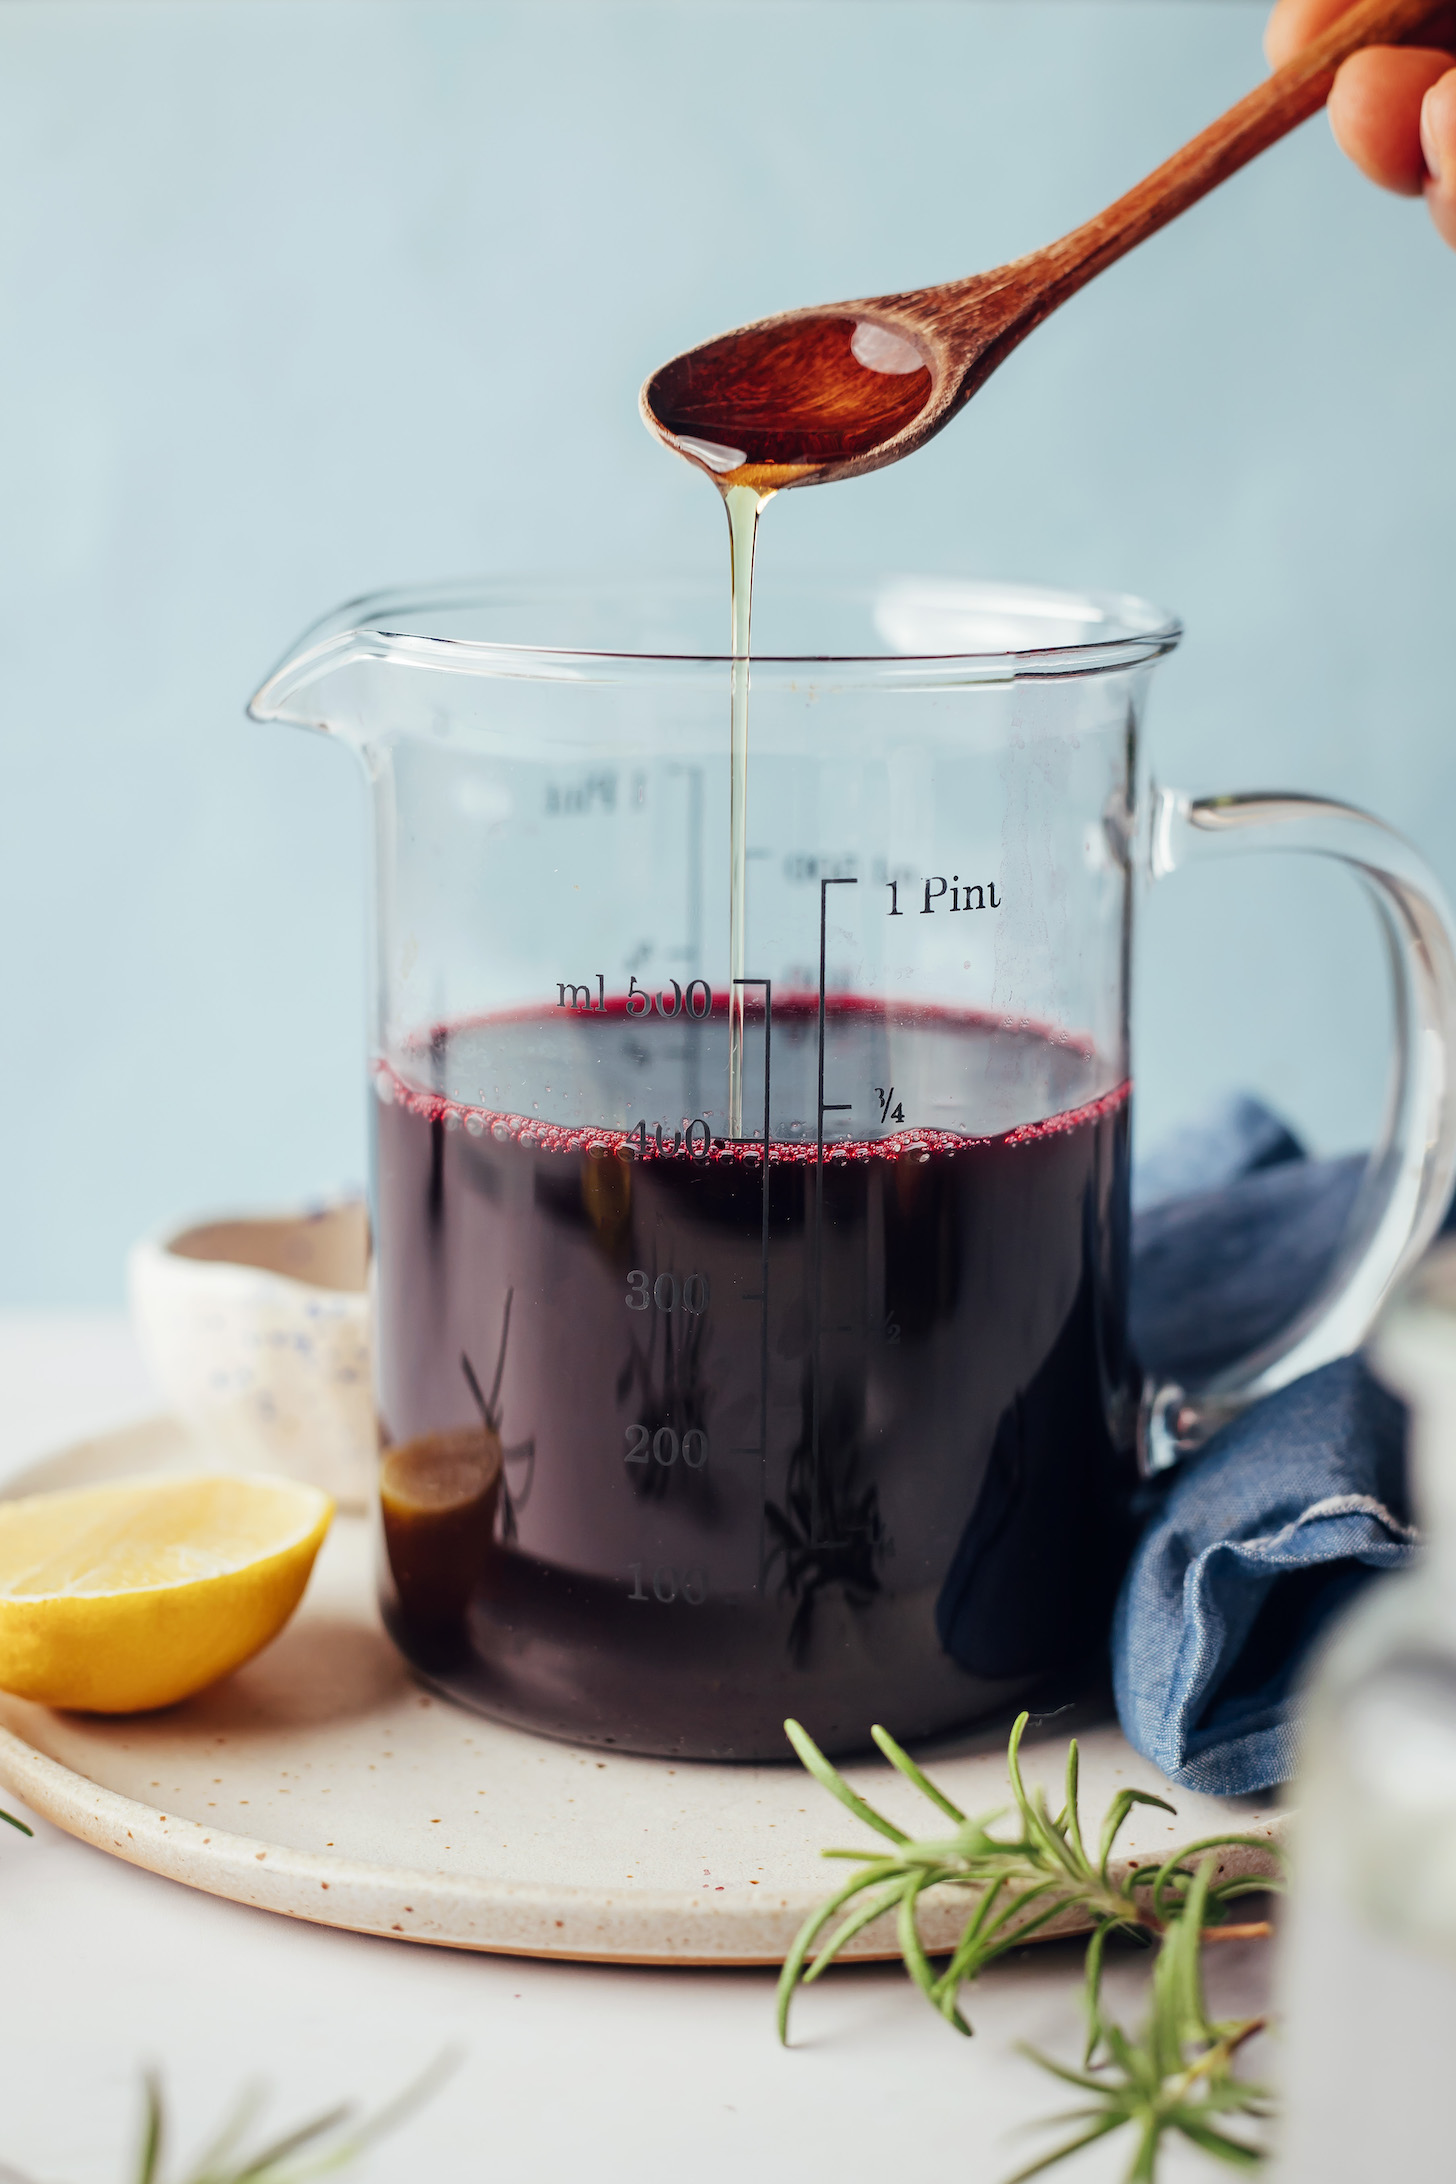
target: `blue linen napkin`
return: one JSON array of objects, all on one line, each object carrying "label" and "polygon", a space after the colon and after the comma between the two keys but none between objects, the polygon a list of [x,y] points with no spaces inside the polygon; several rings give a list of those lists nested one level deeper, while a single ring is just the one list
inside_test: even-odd
[{"label": "blue linen napkin", "polygon": [[[1354,1357],[1324,1367],[1259,1403],[1216,1435],[1199,1455],[1147,1492],[1144,1527],[1119,1595],[1112,1640],[1114,1694],[1124,1733],[1174,1784],[1228,1796],[1262,1790],[1289,1778],[1298,1753],[1297,1677],[1304,1655],[1329,1618],[1379,1569],[1405,1563],[1416,1549],[1405,1498],[1403,1409]],[[1309,1161],[1292,1133],[1260,1104],[1245,1098],[1229,1102],[1155,1155],[1136,1180],[1131,1303],[1133,1342],[1150,1373],[1191,1382],[1231,1360],[1286,1323],[1331,1265],[1364,1164],[1361,1159]]]}]

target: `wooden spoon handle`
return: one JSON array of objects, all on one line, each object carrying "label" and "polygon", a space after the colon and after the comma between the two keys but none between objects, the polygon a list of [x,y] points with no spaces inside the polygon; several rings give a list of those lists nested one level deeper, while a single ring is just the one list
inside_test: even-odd
[{"label": "wooden spoon handle", "polygon": [[1112,205],[1062,239],[1018,262],[1017,270],[1041,274],[1032,322],[1037,322],[1099,272],[1191,206],[1263,150],[1315,113],[1326,101],[1339,65],[1353,53],[1372,44],[1409,42],[1440,17],[1450,15],[1451,0],[1359,0],[1324,33]]}]

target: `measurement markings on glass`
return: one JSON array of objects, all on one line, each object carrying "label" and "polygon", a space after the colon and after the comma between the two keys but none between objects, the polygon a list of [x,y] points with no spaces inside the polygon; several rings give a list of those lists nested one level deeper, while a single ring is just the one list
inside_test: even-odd
[{"label": "measurement markings on glass", "polygon": [[[824,1131],[826,1114],[852,1111],[853,1103],[825,1099],[825,1055],[827,1004],[827,891],[831,886],[858,885],[857,878],[847,876],[820,880],[816,1106],[816,1146],[811,1277],[811,1548],[839,1547],[848,1543],[826,1537],[821,1448],[822,1394],[822,1271]],[[760,1286],[758,1294],[745,1293],[743,1302],[758,1302],[760,1308],[758,1437],[756,1443],[739,1447],[734,1453],[758,1456],[760,1470],[758,1584],[761,1593],[767,1572],[767,1552],[769,1367],[772,981],[744,977],[735,984],[762,989],[764,997],[764,1056]],[[832,1332],[853,1332],[837,1323]]]},{"label": "measurement markings on glass", "polygon": [[812,1468],[811,1543],[814,1548],[840,1546],[847,1543],[824,1537],[821,1462],[821,1360],[824,1134],[825,1113],[851,1111],[852,1102],[825,1102],[826,956],[827,898],[829,887],[859,885],[856,877],[828,877],[820,880],[819,960],[815,1194],[813,1259],[811,1464]]},{"label": "measurement markings on glass", "polygon": [[769,1264],[772,993],[772,980],[745,978],[734,981],[741,987],[762,987],[765,1013],[762,1138],[760,1290],[756,1297],[748,1292],[743,1301],[760,1303],[759,1377],[760,1381],[758,1442],[755,1448],[738,1449],[734,1453],[757,1454],[759,1461],[759,1525],[757,1567],[757,1587],[761,1594],[765,1576],[768,1438]]}]

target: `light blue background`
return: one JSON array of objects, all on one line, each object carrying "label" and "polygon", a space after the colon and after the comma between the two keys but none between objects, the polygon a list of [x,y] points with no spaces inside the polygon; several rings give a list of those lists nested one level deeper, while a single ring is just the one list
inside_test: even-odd
[{"label": "light blue background", "polygon": [[[790,304],[955,276],[1042,243],[1107,201],[1259,77],[1262,8],[1220,0],[682,0],[435,4],[435,0],[11,0],[0,12],[0,886],[3,890],[3,1297],[29,1303],[113,1300],[128,1240],[174,1213],[310,1194],[364,1172],[362,796],[342,751],[242,717],[249,690],[307,619],[366,586],[465,570],[723,569],[722,519],[701,481],[653,449],[635,417],[636,386],[661,357],[722,326]],[[1369,804],[1413,836],[1456,890],[1456,687],[1452,674],[1456,268],[1417,208],[1377,195],[1345,168],[1318,119],[1087,291],[1033,338],[929,454],[848,489],[790,495],[766,524],[761,569],[944,570],[1141,590],[1183,612],[1190,638],[1158,680],[1151,724],[1159,772],[1189,787],[1316,786]],[[1142,1130],[1152,1135],[1224,1084],[1261,1088],[1330,1148],[1367,1138],[1380,1100],[1386,1033],[1378,959],[1355,888],[1330,873],[1284,864],[1181,874],[1158,889],[1143,928],[1139,1058]]]}]

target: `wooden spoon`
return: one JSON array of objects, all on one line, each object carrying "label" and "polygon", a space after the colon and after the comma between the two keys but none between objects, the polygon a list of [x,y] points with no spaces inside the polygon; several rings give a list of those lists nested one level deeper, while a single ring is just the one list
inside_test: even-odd
[{"label": "wooden spoon", "polygon": [[647,380],[640,399],[645,422],[669,446],[710,473],[721,487],[748,486],[762,495],[792,485],[827,482],[878,469],[913,452],[940,431],[1028,333],[1092,278],[1323,106],[1340,63],[1370,44],[1406,42],[1450,12],[1451,0],[1360,0],[1326,32],[1105,211],[1052,244],[992,271],[933,287],[778,314],[719,337],[666,363]]}]

